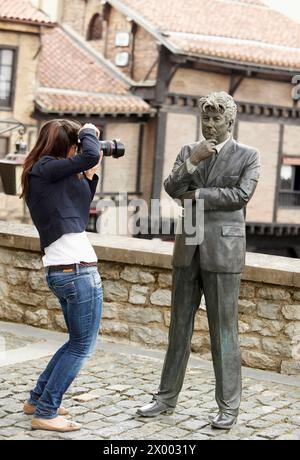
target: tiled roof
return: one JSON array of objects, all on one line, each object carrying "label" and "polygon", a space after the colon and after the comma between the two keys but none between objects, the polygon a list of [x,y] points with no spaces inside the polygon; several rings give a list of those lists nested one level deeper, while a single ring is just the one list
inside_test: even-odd
[{"label": "tiled roof", "polygon": [[[247,63],[285,67],[300,68],[300,25],[279,12],[272,9],[257,0],[124,0],[109,0],[110,3],[130,16],[135,16],[135,20],[141,19],[145,26],[149,26],[155,32],[160,34],[178,52],[223,58],[230,60],[239,60]],[[180,37],[180,34],[192,34],[191,37]],[[229,43],[226,39],[234,39],[239,42]]]},{"label": "tiled roof", "polygon": [[125,84],[114,76],[109,69],[95,61],[92,56],[82,48],[60,28],[56,27],[42,36],[42,50],[39,65],[39,82],[41,87],[36,99],[37,107],[46,112],[108,113],[146,113],[150,111],[150,106],[140,98],[132,95]]},{"label": "tiled roof", "polygon": [[219,37],[200,36],[189,36],[186,34],[170,34],[170,42],[177,47],[184,50],[188,53],[210,57],[215,57],[223,59],[229,59],[243,63],[254,63],[258,65],[266,65],[275,67],[300,68],[300,48],[290,48],[288,52],[286,48],[282,46],[273,46],[266,44],[247,40],[231,39]]},{"label": "tiled roof", "polygon": [[117,113],[127,114],[136,113],[134,114],[148,113],[150,112],[150,108],[148,104],[138,97],[130,95],[96,94],[98,95],[64,93],[44,90],[40,90],[37,95],[36,99],[36,103],[41,112],[56,113],[97,114],[119,114]]},{"label": "tiled roof", "polygon": [[46,25],[50,26],[54,24],[45,14],[34,7],[29,0],[0,0],[0,20],[7,20],[15,22],[19,22],[34,23]]}]

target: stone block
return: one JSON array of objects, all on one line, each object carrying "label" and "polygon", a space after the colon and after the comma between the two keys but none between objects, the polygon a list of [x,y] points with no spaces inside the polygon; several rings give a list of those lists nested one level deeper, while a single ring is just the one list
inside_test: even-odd
[{"label": "stone block", "polygon": [[238,304],[239,313],[242,314],[252,314],[255,312],[256,308],[256,304],[252,301],[245,299],[239,299]]},{"label": "stone block", "polygon": [[249,322],[244,321],[240,320],[238,322],[238,329],[240,334],[242,334],[249,331],[250,329],[250,327]]},{"label": "stone block", "polygon": [[10,299],[14,300],[15,302],[32,306],[40,306],[44,303],[45,299],[44,296],[39,295],[33,292],[21,290],[20,288],[14,288],[14,289],[10,291]]},{"label": "stone block", "polygon": [[11,268],[7,268],[6,273],[6,278],[9,284],[16,285],[23,285],[27,283],[28,277],[28,270],[24,270]]},{"label": "stone block", "polygon": [[8,297],[10,289],[8,283],[4,280],[0,280],[0,299],[3,299]]},{"label": "stone block", "polygon": [[210,339],[208,335],[209,334],[201,334],[201,335],[196,333],[193,336],[191,347],[192,352],[203,353],[207,353],[210,349]]},{"label": "stone block", "polygon": [[165,289],[158,289],[151,294],[150,301],[152,304],[162,306],[171,306],[171,290]]},{"label": "stone block", "polygon": [[253,348],[260,349],[261,347],[261,341],[259,337],[242,334],[239,337],[239,341],[242,348]]},{"label": "stone block", "polygon": [[292,357],[293,348],[290,342],[290,341],[277,338],[274,339],[270,338],[263,338],[262,341],[262,346],[264,351],[270,355],[271,355],[283,357],[289,358],[287,357]]},{"label": "stone block", "polygon": [[285,305],[282,309],[282,313],[285,318],[289,320],[300,320],[300,304],[296,304],[292,305]]},{"label": "stone block", "polygon": [[262,369],[266,369],[270,370],[279,371],[280,367],[280,362],[281,362],[280,358],[267,355],[266,353],[257,352],[257,351],[242,350],[242,361],[246,366]]},{"label": "stone block", "polygon": [[254,297],[255,293],[255,286],[248,283],[242,281],[240,289],[240,297],[242,298],[251,299]]},{"label": "stone block", "polygon": [[249,331],[256,332],[263,336],[277,336],[282,329],[283,329],[285,325],[284,321],[271,320],[263,319],[264,320],[254,318],[250,320],[249,329]]},{"label": "stone block", "polygon": [[60,310],[61,308],[60,302],[59,301],[56,297],[52,296],[47,298],[46,299],[46,305],[49,310]]},{"label": "stone block", "polygon": [[260,301],[257,305],[257,312],[258,316],[264,318],[269,319],[273,319],[275,320],[280,319],[281,315],[280,314],[280,309],[281,311],[280,305],[279,305],[264,301]]},{"label": "stone block", "polygon": [[159,286],[163,288],[166,287],[172,287],[172,273],[160,273],[158,276],[158,282]]},{"label": "stone block", "polygon": [[194,330],[197,331],[208,331],[209,329],[207,317],[205,313],[197,313],[195,317]]},{"label": "stone block", "polygon": [[2,300],[0,303],[0,318],[1,320],[5,320],[17,322],[21,322],[23,318],[24,313],[23,306],[18,305]]},{"label": "stone block", "polygon": [[57,328],[62,331],[67,331],[67,328],[63,314],[57,314],[55,315],[54,316],[54,323],[56,327]]},{"label": "stone block", "polygon": [[162,323],[163,321],[163,317],[162,313],[154,308],[144,308],[130,307],[132,308],[120,309],[119,316],[120,319],[131,323],[146,324],[155,322]]},{"label": "stone block", "polygon": [[290,294],[288,290],[282,288],[272,287],[262,287],[258,289],[257,296],[263,299],[270,300],[289,301],[290,299]]},{"label": "stone block", "polygon": [[160,329],[155,328],[150,328],[139,326],[130,326],[130,339],[135,342],[139,342],[151,346],[163,346],[167,345],[168,341],[168,333]]},{"label": "stone block", "polygon": [[300,359],[296,361],[294,360],[283,360],[281,364],[281,367],[280,372],[284,374],[293,375],[300,375]]},{"label": "stone block", "polygon": [[130,290],[130,293],[129,302],[133,304],[137,304],[142,305],[146,303],[148,291],[149,291],[149,288],[145,286],[137,285],[133,285]]},{"label": "stone block", "polygon": [[128,299],[128,290],[125,284],[125,283],[118,281],[110,281],[107,280],[103,281],[103,288],[104,298],[107,302],[107,300],[114,301],[127,301]]},{"label": "stone block", "polygon": [[36,270],[39,270],[43,268],[42,260],[40,258],[36,253],[34,253],[22,251],[23,252],[16,252],[13,264],[15,268],[24,268]]},{"label": "stone block", "polygon": [[9,265],[12,266],[13,264],[14,259],[15,255],[15,251],[2,247],[0,249],[0,263],[5,265]]},{"label": "stone block", "polygon": [[105,319],[117,319],[118,317],[118,312],[119,306],[117,303],[111,302],[103,302],[102,313],[102,318]]},{"label": "stone block", "polygon": [[29,284],[32,289],[33,290],[49,292],[49,288],[45,279],[45,275],[43,271],[38,271],[40,272],[34,271],[30,271],[28,275],[28,278]]},{"label": "stone block", "polygon": [[292,323],[291,323],[286,326],[284,330],[284,334],[288,336],[291,339],[292,343],[296,343],[300,342],[300,321],[296,321]]},{"label": "stone block", "polygon": [[32,311],[26,310],[24,316],[24,320],[25,324],[29,324],[35,326],[45,327],[50,325],[50,321],[49,319],[47,310],[40,310]]},{"label": "stone block", "polygon": [[146,284],[155,282],[155,278],[152,273],[147,272],[145,271],[141,271],[139,267],[133,266],[126,266],[122,272],[121,271],[120,277],[125,280],[132,283],[142,283]]},{"label": "stone block", "polygon": [[121,267],[118,265],[114,263],[106,262],[100,262],[99,266],[99,270],[101,278],[103,279],[112,280],[116,280],[120,279],[120,273]]},{"label": "stone block", "polygon": [[114,321],[104,320],[102,321],[101,330],[102,334],[110,335],[114,335],[122,337],[127,337],[129,333],[129,326],[126,324]]}]

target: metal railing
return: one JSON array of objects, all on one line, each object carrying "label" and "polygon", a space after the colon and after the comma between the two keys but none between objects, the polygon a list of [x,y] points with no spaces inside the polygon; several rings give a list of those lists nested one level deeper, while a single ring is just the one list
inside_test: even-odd
[{"label": "metal railing", "polygon": [[281,190],[279,193],[279,206],[282,207],[300,207],[300,191],[295,191]]}]

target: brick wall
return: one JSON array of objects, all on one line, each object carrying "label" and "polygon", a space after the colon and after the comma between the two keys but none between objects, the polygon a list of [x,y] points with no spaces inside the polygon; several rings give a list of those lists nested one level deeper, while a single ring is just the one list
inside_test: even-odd
[{"label": "brick wall", "polygon": [[292,87],[291,83],[276,82],[269,80],[256,79],[252,78],[253,79],[244,79],[239,87],[236,92],[234,96],[237,101],[253,102],[254,103],[293,107],[293,100],[291,95]]},{"label": "brick wall", "polygon": [[279,140],[279,124],[243,122],[240,121],[238,127],[238,141],[254,147],[260,151],[261,169],[261,174],[258,186],[253,197],[247,206],[247,221],[260,222],[272,222],[275,196],[278,158]]},{"label": "brick wall", "polygon": [[139,125],[139,124],[128,123],[116,124],[111,123],[106,126],[106,135],[107,139],[121,139],[126,147],[125,156],[119,159],[107,158],[104,159],[104,192],[131,192],[135,191],[136,187],[137,164],[138,158]]},{"label": "brick wall", "polygon": [[203,96],[211,92],[218,91],[228,91],[229,87],[229,77],[225,75],[209,72],[199,71],[191,69],[183,69],[179,68],[176,72],[170,83],[169,87],[169,91],[176,93],[190,95],[196,95]]},{"label": "brick wall", "polygon": [[[166,131],[165,150],[163,172],[163,180],[170,174],[177,156],[179,154],[181,147],[185,144],[193,142],[196,140],[197,126],[197,119],[196,115],[172,113],[167,113],[167,124]],[[163,215],[168,216],[169,211],[168,207],[174,205],[173,201],[165,191],[162,185],[161,197],[164,201],[162,203],[162,211]]]},{"label": "brick wall", "polygon": [[134,57],[132,77],[136,82],[147,80],[156,80],[157,76],[158,65],[154,63],[158,60],[158,51],[157,44],[154,38],[142,27],[138,26],[135,34],[134,41]]},{"label": "brick wall", "polygon": [[[102,333],[110,337],[116,337],[151,347],[166,348],[170,318],[171,288],[171,262],[172,244],[138,240],[127,238],[98,237],[94,235],[90,235],[99,258],[99,270],[103,281],[104,295]],[[239,305],[239,319],[240,339],[243,363],[247,366],[293,374],[300,374],[300,270],[296,260],[251,254],[248,259],[241,286]],[[16,226],[0,223],[0,319],[23,323],[48,329],[65,330],[66,328],[58,301],[49,290],[45,282],[40,255],[37,250],[38,244],[37,234],[31,226]],[[196,318],[192,349],[202,357],[210,358],[208,327],[204,302],[202,302]]]}]

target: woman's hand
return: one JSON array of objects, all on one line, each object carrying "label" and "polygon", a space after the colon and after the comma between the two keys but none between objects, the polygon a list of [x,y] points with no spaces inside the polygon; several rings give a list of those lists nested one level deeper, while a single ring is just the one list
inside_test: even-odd
[{"label": "woman's hand", "polygon": [[103,158],[103,151],[101,151],[100,155],[100,159],[98,163],[92,168],[84,172],[85,176],[90,180],[92,180],[95,173],[96,174],[97,174],[99,166],[100,166]]},{"label": "woman's hand", "polygon": [[100,133],[99,129],[93,124],[91,123],[87,123],[78,131],[78,135],[82,130],[87,129],[94,129],[96,133],[96,135],[99,139]]}]

